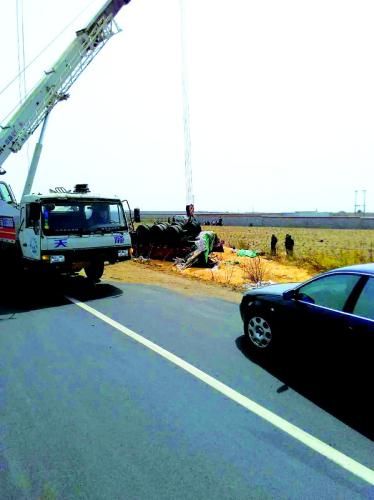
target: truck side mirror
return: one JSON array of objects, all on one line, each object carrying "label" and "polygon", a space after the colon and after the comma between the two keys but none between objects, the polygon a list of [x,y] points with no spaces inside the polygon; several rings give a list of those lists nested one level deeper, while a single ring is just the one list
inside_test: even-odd
[{"label": "truck side mirror", "polygon": [[28,213],[29,217],[29,221],[32,222],[39,220],[40,216],[40,204],[38,203],[33,202],[29,204],[29,209]]},{"label": "truck side mirror", "polygon": [[139,223],[141,222],[140,209],[138,208],[134,208],[134,222]]}]

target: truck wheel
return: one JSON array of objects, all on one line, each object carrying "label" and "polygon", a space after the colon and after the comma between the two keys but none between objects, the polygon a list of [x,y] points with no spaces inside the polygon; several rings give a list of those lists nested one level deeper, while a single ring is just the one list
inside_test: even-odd
[{"label": "truck wheel", "polygon": [[93,282],[95,283],[99,281],[103,274],[104,270],[104,262],[102,261],[94,261],[87,265],[84,269],[85,273],[88,279]]}]

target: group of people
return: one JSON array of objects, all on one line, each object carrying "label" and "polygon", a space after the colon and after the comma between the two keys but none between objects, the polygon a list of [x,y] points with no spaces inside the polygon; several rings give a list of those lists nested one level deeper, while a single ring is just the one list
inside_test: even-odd
[{"label": "group of people", "polygon": [[[215,226],[223,226],[223,220],[224,219],[221,218],[214,220],[208,220],[200,221],[200,224],[210,226],[210,225]],[[176,222],[180,221],[183,216],[179,216],[177,220],[175,216],[172,217],[168,217],[168,219],[167,220],[169,224],[173,224]],[[188,217],[184,216],[185,218],[185,222],[192,217],[194,220],[198,220],[193,216]]]},{"label": "group of people", "polygon": [[[294,241],[291,235],[287,233],[285,239],[284,243],[286,251],[286,253],[289,257],[293,255]],[[271,253],[274,257],[276,254],[276,247],[278,240],[278,238],[273,234],[272,233],[271,240]]]},{"label": "group of people", "polygon": [[205,225],[222,226],[223,226],[223,220],[224,219],[220,218],[216,220],[206,220],[202,223]]}]

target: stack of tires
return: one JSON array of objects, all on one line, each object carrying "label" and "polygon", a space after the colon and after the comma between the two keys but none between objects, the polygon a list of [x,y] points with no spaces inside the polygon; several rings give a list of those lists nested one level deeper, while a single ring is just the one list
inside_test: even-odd
[{"label": "stack of tires", "polygon": [[182,222],[176,222],[171,224],[167,223],[156,223],[152,225],[143,224],[138,226],[136,230],[136,241],[138,246],[150,246],[171,247],[173,248],[184,245],[188,242],[195,239],[201,231],[201,226],[196,220],[190,220],[184,223]]}]

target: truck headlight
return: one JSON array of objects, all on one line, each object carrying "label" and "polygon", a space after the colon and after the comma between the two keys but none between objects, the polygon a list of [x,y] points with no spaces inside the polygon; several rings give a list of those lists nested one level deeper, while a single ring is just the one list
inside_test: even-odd
[{"label": "truck headlight", "polygon": [[120,258],[124,257],[128,257],[129,253],[128,254],[128,249],[120,249],[122,250],[118,250],[118,257]]},{"label": "truck headlight", "polygon": [[65,262],[65,256],[63,255],[51,255],[50,258],[50,263],[61,263]]}]

